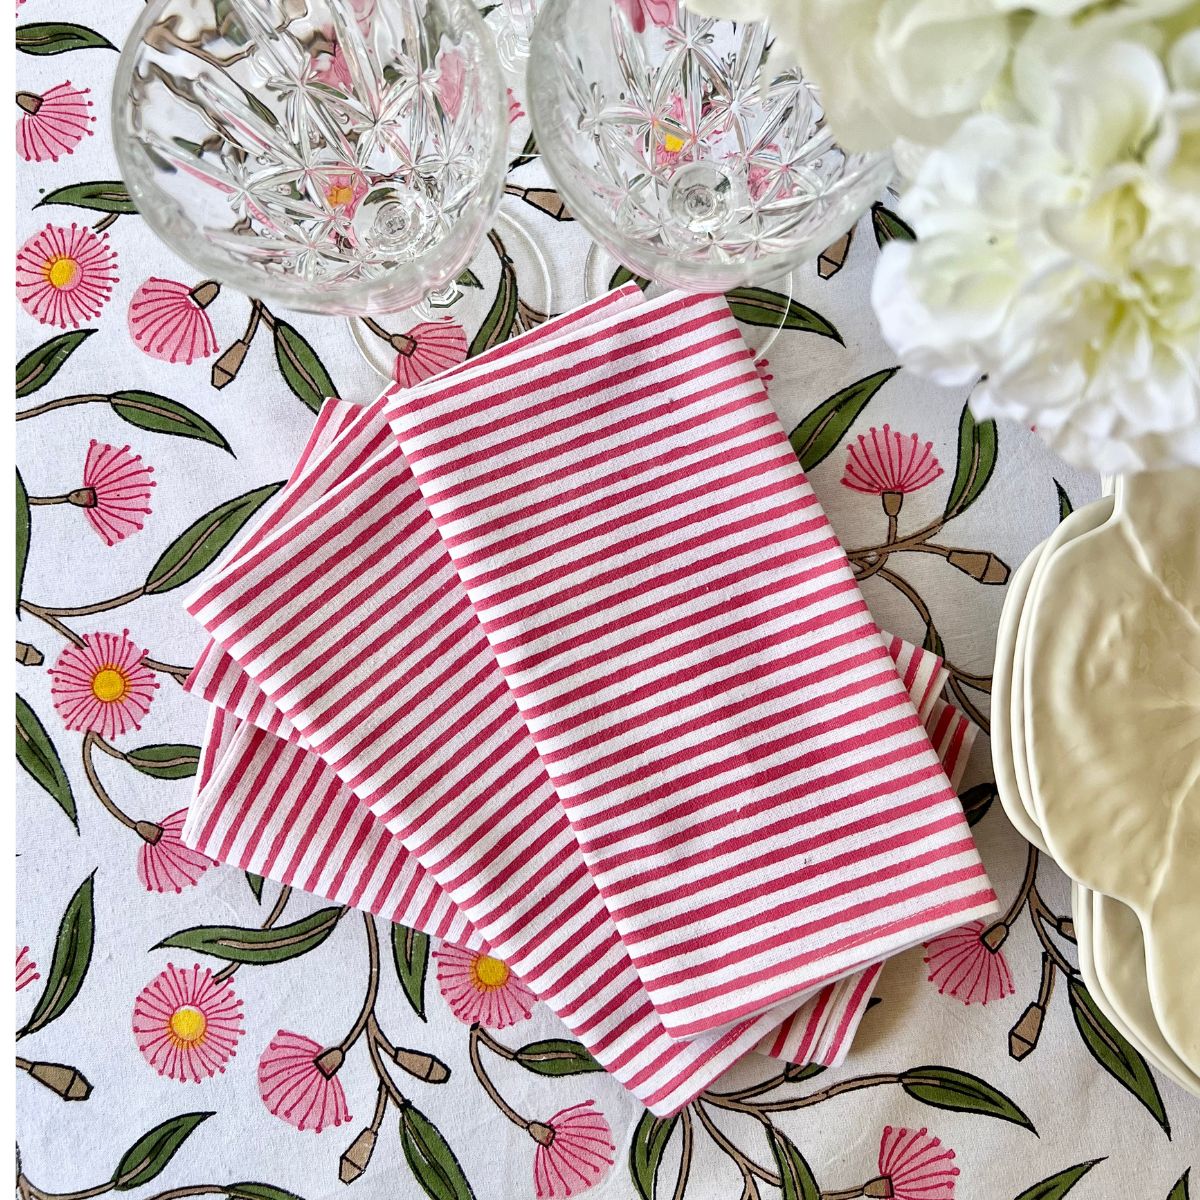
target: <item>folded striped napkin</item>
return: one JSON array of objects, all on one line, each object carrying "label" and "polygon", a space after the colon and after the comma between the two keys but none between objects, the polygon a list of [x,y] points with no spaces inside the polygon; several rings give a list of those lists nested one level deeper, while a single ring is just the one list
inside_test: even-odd
[{"label": "folded striped napkin", "polygon": [[996,906],[961,809],[857,589],[851,570],[772,409],[724,299],[673,293],[532,346],[513,346],[499,370],[489,363],[388,397],[388,415],[626,948],[669,1034],[684,1039],[766,1012]]},{"label": "folded striped napkin", "polygon": [[[302,533],[308,541],[319,540],[313,538],[313,534],[316,532],[316,527],[306,526],[302,529]],[[397,504],[393,507],[401,512],[406,511],[406,505],[401,498],[401,494],[402,490],[396,492]],[[341,571],[343,575],[353,575],[354,572],[340,564],[337,571]],[[369,480],[373,478],[378,480],[379,476],[370,469],[368,469],[366,473],[366,479]],[[706,1061],[710,1064],[715,1061],[713,1054],[710,1053]],[[377,534],[383,529],[383,524],[379,524],[381,525],[373,532]],[[395,630],[396,634],[402,630],[403,622]],[[604,1055],[603,1054],[597,1056],[601,1057],[601,1061],[604,1061]],[[353,659],[353,655],[347,655],[347,658]],[[346,650],[348,646],[342,646],[341,649]],[[376,466],[377,468],[383,465],[377,463]],[[521,967],[517,967],[519,973],[522,969]],[[426,515],[425,521],[427,524],[428,519]],[[701,1052],[701,1057],[703,1057],[703,1049]],[[361,461],[357,457],[355,461]],[[703,1086],[702,1082],[697,1086]],[[507,956],[511,959],[511,955],[504,955]],[[273,582],[278,582],[278,577],[277,579]],[[343,526],[343,532],[346,527]],[[392,482],[396,482],[396,480],[392,480]],[[332,562],[331,558],[328,562]],[[325,665],[329,665],[327,661]],[[286,706],[282,707],[286,710]],[[779,1019],[777,1015],[775,1019]]]},{"label": "folded striped napkin", "polygon": [[[342,902],[357,903],[398,921],[396,914],[365,903],[355,891],[333,894],[311,879],[298,881],[286,869],[294,860],[296,850],[273,839],[269,847],[253,836],[239,837],[241,824],[252,830],[259,828],[254,811],[293,812],[293,796],[275,794],[254,771],[238,771],[237,782],[243,786],[240,795],[235,786],[232,796],[200,789],[185,836],[194,847],[214,857]],[[855,977],[827,987],[788,1018],[758,1048],[764,1052],[788,1061],[822,1061],[830,1065],[844,1054],[866,1004],[877,971],[871,969],[864,982]],[[302,745],[304,740],[235,662],[211,642],[187,684],[194,692],[269,731],[279,733]],[[334,443],[339,432],[354,430],[350,448],[370,441],[373,417],[344,402],[331,400],[324,406],[299,463],[273,513],[236,552],[236,557],[248,552],[267,529],[277,526],[296,506],[297,494],[312,499],[311,474],[323,469],[317,452]],[[922,716],[945,680],[935,656],[893,638],[888,650]],[[340,808],[315,829],[294,819],[280,828],[302,828],[307,845],[340,838],[342,824],[350,822],[353,814]],[[346,841],[339,841],[339,849],[320,849],[321,862],[332,858],[338,863],[336,879],[352,881],[374,868],[362,862],[343,863]],[[818,1035],[828,1022],[840,1035],[833,1043],[820,1042]],[[277,749],[273,760],[285,781],[292,778]],[[344,441],[333,452],[340,463],[352,458]],[[431,895],[441,889],[428,877],[422,881]],[[439,930],[418,924],[424,931],[445,937]],[[235,845],[240,857],[229,857]]]}]

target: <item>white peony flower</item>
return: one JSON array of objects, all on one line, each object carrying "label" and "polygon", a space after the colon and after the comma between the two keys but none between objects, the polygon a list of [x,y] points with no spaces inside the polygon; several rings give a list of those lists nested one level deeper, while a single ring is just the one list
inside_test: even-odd
[{"label": "white peony flower", "polygon": [[782,61],[795,61],[818,88],[827,119],[843,145],[854,151],[887,149],[898,136],[926,145],[943,141],[965,116],[976,110],[1009,59],[1011,22],[994,0],[687,0],[688,7],[699,14],[738,20],[766,20],[776,41],[773,53]]},{"label": "white peony flower", "polygon": [[1005,416],[1032,425],[1068,459],[1112,473],[1182,463],[1200,465],[1200,213],[1194,188],[1200,172],[1200,46],[1189,33],[1169,48],[1169,76],[1160,57],[1143,40],[1115,41],[1064,63],[1053,80],[1052,101],[1026,123],[995,113],[972,116],[943,147],[930,151],[899,208],[918,236],[917,243],[891,242],[881,255],[872,297],[885,335],[906,365],[942,384],[966,385],[982,377],[970,400],[977,416]]}]

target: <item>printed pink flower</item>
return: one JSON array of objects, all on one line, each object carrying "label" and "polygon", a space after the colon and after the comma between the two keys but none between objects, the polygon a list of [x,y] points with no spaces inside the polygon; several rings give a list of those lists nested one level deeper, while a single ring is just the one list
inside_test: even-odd
[{"label": "printed pink flower", "polygon": [[767,385],[774,379],[774,375],[769,371],[769,360],[765,357],[756,358],[754,365],[759,379],[766,391]]},{"label": "printed pink flower", "polygon": [[105,235],[98,235],[91,227],[72,224],[69,228],[49,224],[26,242],[17,253],[16,292],[23,307],[40,322],[64,328],[75,327],[98,316],[110,297],[113,285],[119,280],[116,271],[117,257]]},{"label": "printed pink flower", "polygon": [[128,315],[129,332],[137,346],[152,357],[172,363],[184,362],[189,365],[198,358],[206,358],[216,353],[218,346],[211,322],[206,310],[220,292],[220,285],[214,281],[205,281],[191,288],[183,283],[152,276],[138,289],[131,300]]},{"label": "printed pink flower", "polygon": [[502,1029],[530,1017],[536,998],[529,988],[514,975],[506,963],[492,956],[444,944],[435,952],[439,988],[455,1016],[467,1024],[478,1023],[490,1029]]},{"label": "printed pink flower", "polygon": [[1008,931],[1001,925],[986,927],[982,920],[974,920],[966,925],[940,935],[925,943],[927,952],[924,961],[930,968],[928,979],[937,986],[940,994],[948,994],[968,1005],[977,1001],[984,1004],[1013,994],[1014,986],[1010,969],[999,946]]},{"label": "printed pink flower", "polygon": [[465,360],[468,346],[465,328],[451,318],[446,317],[436,321],[419,323],[394,339],[395,344],[405,347],[398,353],[394,371],[394,380],[406,387],[411,387],[421,381]]},{"label": "printed pink flower", "polygon": [[648,19],[651,24],[661,27],[669,26],[674,22],[676,15],[676,0],[617,0],[617,4],[625,14],[634,30],[639,33],[645,30]]},{"label": "printed pink flower", "polygon": [[943,1149],[940,1140],[930,1136],[925,1128],[915,1131],[888,1126],[883,1130],[878,1157],[878,1170],[890,1183],[892,1200],[953,1200],[958,1168],[947,1165],[956,1158],[953,1150]]},{"label": "printed pink flower", "polygon": [[344,93],[353,91],[353,82],[345,56],[338,41],[330,34],[325,34],[332,49],[321,55],[314,61],[313,78],[317,81]]},{"label": "printed pink flower", "polygon": [[594,1186],[613,1163],[615,1147],[610,1126],[593,1099],[557,1113],[546,1122],[532,1122],[528,1131],[538,1144],[534,1161],[534,1181],[537,1200],[562,1200]]},{"label": "printed pink flower", "polygon": [[673,166],[683,157],[687,142],[676,130],[686,128],[686,116],[683,99],[680,95],[673,95],[668,102],[667,109],[672,124],[655,117],[652,126],[652,135],[654,140],[652,148],[653,161],[656,166]]},{"label": "printed pink flower", "polygon": [[338,1047],[326,1049],[308,1037],[280,1029],[263,1054],[257,1067],[260,1093],[268,1111],[303,1131],[311,1129],[320,1134],[329,1124],[337,1126],[351,1120],[341,1082],[335,1076],[345,1057]]},{"label": "printed pink flower", "polygon": [[133,1005],[132,1029],[142,1056],[160,1074],[179,1081],[198,1082],[225,1070],[225,1065],[235,1054],[238,1041],[244,1032],[241,1017],[242,1000],[237,998],[229,981],[216,979],[210,969],[195,965],[190,971],[168,964],[167,968],[144,988]]},{"label": "printed pink flower", "polygon": [[510,126],[517,121],[526,115],[518,99],[515,95],[511,87],[505,89],[508,103],[508,119]]},{"label": "printed pink flower", "polygon": [[51,88],[44,93],[17,92],[16,103],[21,111],[16,128],[16,143],[18,152],[25,161],[58,161],[59,157],[72,153],[85,135],[90,136],[96,118],[89,113],[93,103],[87,99],[91,89],[77,89],[68,81]]},{"label": "printed pink flower", "polygon": [[40,977],[36,964],[30,955],[28,946],[16,948],[15,969],[15,991],[20,991]]},{"label": "printed pink flower", "polygon": [[187,815],[186,808],[169,815],[160,822],[138,821],[135,829],[143,840],[138,862],[138,877],[148,891],[163,893],[170,891],[178,893],[185,887],[194,885],[205,871],[214,864],[213,860],[184,844],[181,835]]},{"label": "printed pink flower", "polygon": [[129,445],[117,448],[92,439],[83,469],[83,487],[77,501],[73,498],[83,509],[88,521],[109,547],[144,527],[141,518],[152,512],[147,502],[156,483],[152,478],[153,468],[142,464],[140,455],[131,454]]},{"label": "printed pink flower", "polygon": [[87,730],[108,738],[138,728],[149,710],[157,684],[151,671],[142,664],[146,653],[133,644],[126,629],[121,634],[93,633],[84,635],[85,646],[67,645],[49,672],[53,680],[51,692],[53,702],[68,730]]},{"label": "printed pink flower", "polygon": [[368,179],[362,172],[351,166],[343,170],[321,172],[315,182],[317,191],[326,206],[337,214],[348,218],[353,216],[360,202],[368,190]]},{"label": "printed pink flower", "polygon": [[455,47],[439,51],[436,61],[437,74],[436,91],[442,106],[451,119],[455,119],[459,115],[465,90],[466,74],[466,61],[462,51]]},{"label": "printed pink flower", "polygon": [[921,444],[916,434],[904,435],[893,431],[886,423],[881,431],[874,426],[847,447],[848,455],[842,485],[866,494],[911,493],[931,483],[944,472],[933,454],[931,441]]}]

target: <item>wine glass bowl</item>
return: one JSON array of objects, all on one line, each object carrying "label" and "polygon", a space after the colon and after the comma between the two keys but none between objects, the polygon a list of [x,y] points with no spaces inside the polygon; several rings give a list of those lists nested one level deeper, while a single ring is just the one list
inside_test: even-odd
[{"label": "wine glass bowl", "polygon": [[124,179],[139,210],[161,239],[205,273],[291,308],[360,316],[406,308],[452,280],[466,265],[490,223],[501,195],[507,122],[504,89],[493,42],[470,0],[154,0],[143,13],[122,54],[114,91],[114,139]]},{"label": "wine glass bowl", "polygon": [[547,168],[571,211],[590,233],[631,270],[660,282],[692,290],[720,291],[778,276],[813,258],[850,227],[888,182],[892,169],[889,156],[845,152],[825,125],[818,94],[797,70],[771,62],[769,32],[763,24],[701,18],[678,4],[665,25],[645,19],[664,8],[605,0],[547,0],[539,13],[531,48],[528,101],[537,142]]}]

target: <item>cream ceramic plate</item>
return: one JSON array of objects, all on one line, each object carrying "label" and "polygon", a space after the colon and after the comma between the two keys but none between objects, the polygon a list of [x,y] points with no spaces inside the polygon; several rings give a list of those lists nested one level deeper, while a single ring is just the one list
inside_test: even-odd
[{"label": "cream ceramic plate", "polygon": [[1193,1073],[1200,1073],[1200,897],[1195,882],[1196,849],[1200,844],[1200,533],[1200,471],[1143,474],[1123,483],[1111,521],[1070,541],[1044,563],[1044,581],[1029,601],[1026,657],[1037,668],[1024,677],[1025,729],[1031,799],[1049,849],[1069,873],[1089,887],[1123,901],[1135,911],[1143,927],[1151,1001],[1165,1038]]},{"label": "cream ceramic plate", "polygon": [[[1029,584],[1044,547],[1045,543],[1034,548],[1015,571],[1009,583],[998,626],[990,705],[991,723],[990,739],[993,769],[998,797],[1009,820],[1022,836],[1041,851],[1046,849],[1040,829],[1033,820],[1020,793],[1015,763],[1018,744],[1015,738],[1016,731],[1010,720],[1011,689],[1015,667],[1014,652],[1020,615],[1027,598]],[[1021,758],[1025,751],[1020,744]]]},{"label": "cream ceramic plate", "polygon": [[1140,922],[1133,910],[1111,897],[1078,888],[1083,894],[1075,910],[1076,936],[1080,937],[1079,914],[1090,897],[1090,963],[1095,979],[1097,1004],[1102,994],[1106,1013],[1110,1009],[1119,1019],[1109,1018],[1143,1051],[1153,1064],[1187,1090],[1200,1095],[1200,1079],[1175,1052],[1165,1039],[1155,1017],[1147,984],[1145,946]]},{"label": "cream ceramic plate", "polygon": [[1017,617],[1010,699],[1010,723],[1013,748],[1013,764],[1018,792],[1034,826],[1041,830],[1041,819],[1036,807],[1029,780],[1025,710],[1025,680],[1029,663],[1028,650],[1029,613],[1045,582],[1051,561],[1064,547],[1077,538],[1104,525],[1113,516],[1114,496],[1104,496],[1093,503],[1068,515],[1045,541],[1029,582],[1026,601]]}]

